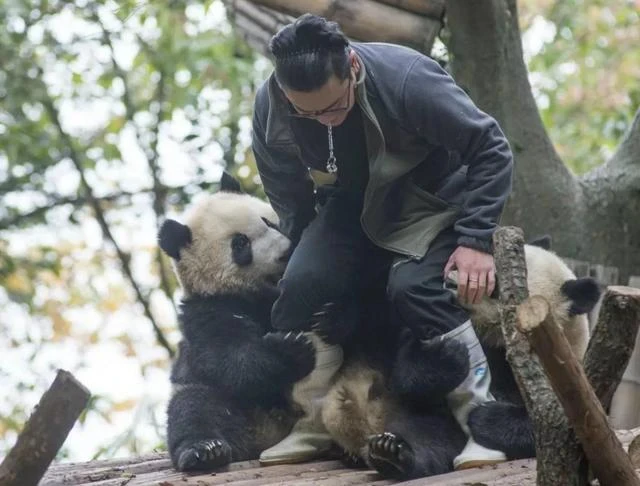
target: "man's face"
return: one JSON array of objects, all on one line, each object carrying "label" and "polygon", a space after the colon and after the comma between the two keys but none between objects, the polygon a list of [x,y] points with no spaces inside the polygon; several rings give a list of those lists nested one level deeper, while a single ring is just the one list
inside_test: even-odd
[{"label": "man's face", "polygon": [[355,75],[353,65],[346,80],[341,80],[333,74],[324,85],[315,91],[305,92],[283,89],[285,95],[292,104],[295,111],[291,116],[298,117],[311,118],[327,126],[337,126],[343,123],[355,102]]}]

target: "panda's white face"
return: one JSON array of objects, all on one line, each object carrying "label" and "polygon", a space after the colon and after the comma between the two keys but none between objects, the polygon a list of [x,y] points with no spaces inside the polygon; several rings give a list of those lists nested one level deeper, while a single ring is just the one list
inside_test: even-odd
[{"label": "panda's white face", "polygon": [[185,294],[212,295],[222,293],[237,293],[275,285],[284,271],[291,244],[288,238],[277,230],[278,218],[269,204],[253,196],[230,192],[219,192],[205,197],[196,203],[185,219],[190,235],[190,241],[179,248],[174,255],[174,265]]},{"label": "panda's white face", "polygon": [[[542,296],[547,300],[556,321],[563,329],[576,355],[581,358],[586,350],[589,338],[589,326],[586,314],[597,302],[599,294],[596,283],[591,279],[578,279],[566,264],[552,252],[536,246],[524,245],[527,270],[527,279],[529,294]],[[467,306],[476,331],[484,343],[498,347],[505,346],[500,325],[500,308],[498,299],[485,297],[479,304]]]}]

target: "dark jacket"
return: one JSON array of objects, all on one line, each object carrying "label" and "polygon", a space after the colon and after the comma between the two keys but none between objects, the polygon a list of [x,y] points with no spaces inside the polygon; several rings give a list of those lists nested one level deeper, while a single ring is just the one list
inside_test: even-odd
[{"label": "dark jacket", "polygon": [[[490,252],[492,236],[511,188],[513,161],[508,143],[496,121],[478,108],[438,63],[416,51],[402,46],[380,43],[353,43],[352,47],[360,59],[362,67],[358,81],[356,100],[362,109],[370,171],[361,218],[363,230],[375,244],[395,252],[415,257],[423,257],[431,241],[440,230],[453,224],[460,235],[458,244]],[[314,215],[313,183],[308,167],[316,165],[302,159],[300,148],[306,141],[295,139],[289,124],[296,121],[288,116],[291,108],[272,74],[259,89],[256,97],[253,124],[253,150],[266,194],[280,218],[283,231],[295,242]]]}]

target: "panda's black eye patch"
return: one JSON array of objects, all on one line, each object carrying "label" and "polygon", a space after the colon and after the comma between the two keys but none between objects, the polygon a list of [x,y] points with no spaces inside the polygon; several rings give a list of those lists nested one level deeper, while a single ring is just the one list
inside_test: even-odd
[{"label": "panda's black eye patch", "polygon": [[232,256],[234,263],[240,266],[245,266],[252,263],[252,255],[251,242],[247,235],[241,233],[237,233],[232,236],[231,242]]}]

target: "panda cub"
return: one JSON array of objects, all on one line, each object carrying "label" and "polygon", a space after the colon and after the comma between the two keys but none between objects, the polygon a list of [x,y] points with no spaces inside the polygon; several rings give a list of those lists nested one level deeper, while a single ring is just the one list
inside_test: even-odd
[{"label": "panda cub", "polygon": [[283,272],[290,252],[291,242],[277,230],[277,216],[270,206],[257,198],[241,193],[239,183],[226,173],[222,179],[220,192],[207,196],[195,206],[183,224],[170,219],[164,222],[158,234],[160,248],[171,258],[183,292],[179,314],[182,337],[171,374],[173,393],[168,406],[167,440],[171,458],[177,470],[211,469],[235,461],[257,458],[261,452],[286,437],[297,418],[289,399],[293,384],[310,373],[315,365],[315,351],[312,343],[301,335],[272,332],[270,325],[270,311],[277,295],[276,284]]},{"label": "panda cub", "polygon": [[[384,475],[405,479],[442,473],[452,469],[452,460],[464,447],[466,439],[456,422],[447,420],[447,409],[442,407],[445,395],[459,384],[459,373],[466,368],[455,359],[466,354],[466,350],[447,349],[436,343],[428,345],[412,337],[410,331],[404,330],[391,371],[386,374],[360,360],[353,360],[346,364],[329,395],[323,414],[325,425],[335,439],[347,452],[360,458]],[[508,361],[500,327],[499,302],[496,295],[468,308],[472,322],[487,356],[492,376],[491,392],[497,399],[474,409],[469,418],[469,425],[475,441],[489,448],[503,451],[509,459],[535,457],[535,445],[532,426]],[[560,258],[546,248],[539,246],[548,240],[525,245],[529,294],[544,296],[549,302],[557,322],[562,326],[576,355],[581,359],[589,341],[589,329],[586,314],[591,311],[599,299],[600,291],[598,284],[592,278],[577,278]],[[448,286],[455,291],[455,279]]]}]

